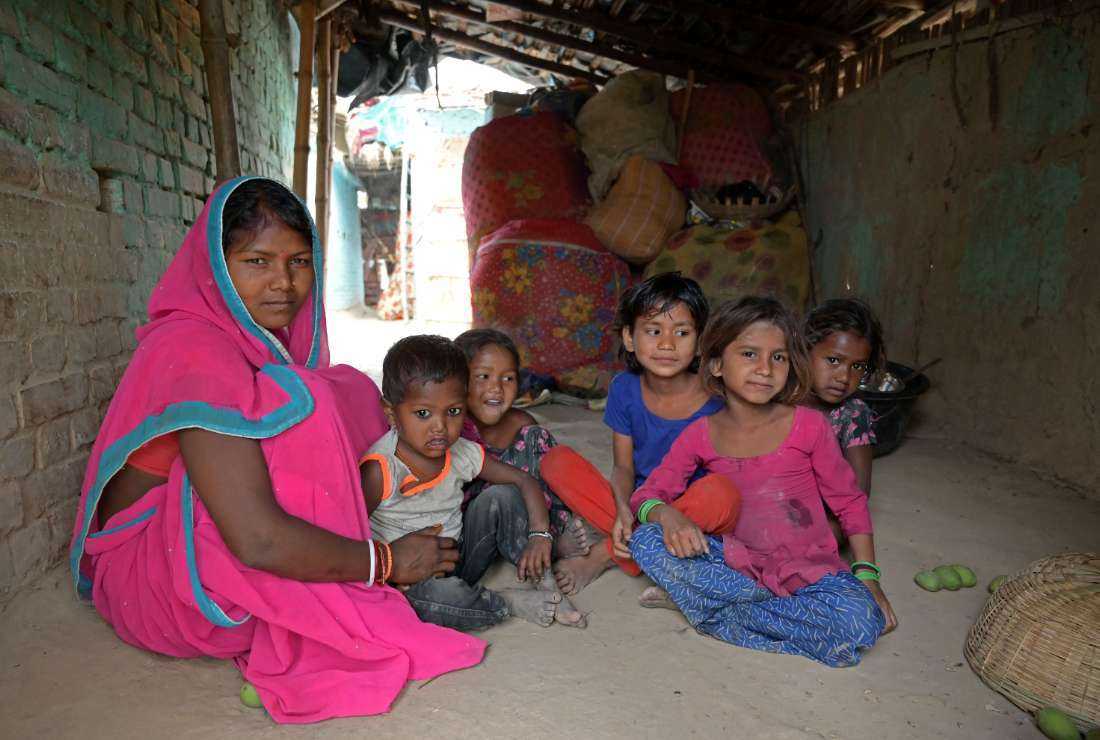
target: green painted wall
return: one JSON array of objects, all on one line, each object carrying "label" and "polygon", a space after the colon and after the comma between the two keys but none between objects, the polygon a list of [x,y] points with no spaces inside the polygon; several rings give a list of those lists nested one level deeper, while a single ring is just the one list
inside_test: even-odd
[{"label": "green painted wall", "polygon": [[[815,258],[819,297],[859,294],[876,306],[887,329],[891,357],[910,365],[942,356],[945,361],[931,372],[935,389],[920,402],[921,428],[1020,462],[1100,497],[1100,417],[1095,406],[1100,393],[1100,264],[1095,235],[1100,232],[1100,153],[1093,128],[1100,99],[1100,15],[1095,12],[1002,34],[995,39],[995,74],[991,75],[986,41],[963,45],[958,56],[958,84],[966,126],[962,126],[951,99],[951,47],[909,58],[882,78],[803,121],[798,130],[811,233],[822,238]],[[997,121],[990,117],[991,79],[997,79]]]}]

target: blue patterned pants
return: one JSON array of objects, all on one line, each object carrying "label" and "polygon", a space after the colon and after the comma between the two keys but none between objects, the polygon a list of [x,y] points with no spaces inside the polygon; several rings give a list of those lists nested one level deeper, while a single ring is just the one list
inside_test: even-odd
[{"label": "blue patterned pants", "polygon": [[852,666],[859,662],[862,651],[873,646],[885,625],[885,619],[869,590],[850,573],[829,575],[789,596],[780,597],[724,563],[721,538],[707,535],[709,550],[705,555],[683,559],[674,556],[665,548],[661,526],[647,523],[634,531],[630,544],[633,557],[646,574],[665,590],[691,624],[700,632],[739,646],[770,652],[801,655],[834,667]]}]

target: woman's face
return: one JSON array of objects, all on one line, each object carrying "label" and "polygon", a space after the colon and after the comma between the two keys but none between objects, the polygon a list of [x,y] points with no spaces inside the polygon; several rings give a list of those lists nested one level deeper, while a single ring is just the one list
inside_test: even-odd
[{"label": "woman's face", "polygon": [[262,230],[231,245],[226,254],[229,275],[248,312],[256,323],[271,332],[288,327],[309,296],[314,283],[314,272],[311,246],[300,233],[287,227],[283,222],[274,219]]}]

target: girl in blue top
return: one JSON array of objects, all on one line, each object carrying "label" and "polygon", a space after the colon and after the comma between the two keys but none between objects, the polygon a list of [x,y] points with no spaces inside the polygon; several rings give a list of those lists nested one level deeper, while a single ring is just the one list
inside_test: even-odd
[{"label": "girl in blue top", "polygon": [[622,340],[621,354],[628,371],[618,374],[611,382],[603,421],[612,429],[613,467],[610,482],[578,454],[564,447],[553,448],[542,461],[542,477],[570,508],[607,536],[605,547],[593,547],[586,556],[559,560],[554,570],[562,592],[574,594],[615,563],[632,576],[641,572],[630,556],[629,543],[635,520],[628,503],[631,495],[661,461],[683,428],[702,416],[713,414],[722,408],[722,400],[710,396],[696,374],[699,364],[697,341],[710,313],[706,299],[697,282],[678,273],[661,273],[627,290],[621,298],[616,325]]}]

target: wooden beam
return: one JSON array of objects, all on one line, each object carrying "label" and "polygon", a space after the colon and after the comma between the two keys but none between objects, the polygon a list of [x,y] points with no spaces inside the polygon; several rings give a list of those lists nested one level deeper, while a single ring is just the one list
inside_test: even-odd
[{"label": "wooden beam", "polygon": [[802,40],[821,46],[845,50],[854,50],[859,42],[852,36],[831,30],[780,19],[760,16],[717,5],[701,0],[648,0],[650,4],[685,15],[694,15],[720,26],[724,29],[747,29]]},{"label": "wooden beam", "polygon": [[313,77],[313,64],[316,29],[316,0],[304,0],[295,10],[295,16],[299,26],[300,37],[299,60],[297,75],[297,96],[293,177],[292,189],[303,201],[307,198],[308,180],[308,160],[310,149],[309,142]]},{"label": "wooden beam", "polygon": [[923,0],[876,0],[877,4],[884,7],[895,8],[902,8],[908,10],[919,11],[924,12],[927,8],[927,3]]},{"label": "wooden beam", "polygon": [[331,78],[333,39],[332,20],[321,20],[318,25],[317,54],[318,125],[316,139],[317,149],[315,159],[315,211],[314,216],[320,241],[323,247],[327,244],[328,232],[329,193],[331,178],[331,160],[333,104]]},{"label": "wooden beam", "polygon": [[[487,21],[485,14],[467,7],[457,6],[435,0],[430,0],[429,5],[433,13],[504,32],[520,35],[526,38],[625,63],[640,69],[648,70],[686,80],[689,73],[689,67],[685,64],[660,60],[621,50],[602,44],[593,43],[568,35],[514,21]],[[418,7],[419,3],[414,0],[393,0],[401,5]],[[705,81],[720,81],[718,74],[704,74],[700,77]]]},{"label": "wooden beam", "polygon": [[241,175],[241,170],[234,101],[230,79],[229,51],[222,0],[200,0],[199,7],[201,26],[201,46],[203,51],[205,75],[211,108],[213,136],[215,148],[215,179],[220,182]]},{"label": "wooden beam", "polygon": [[597,12],[561,8],[555,5],[547,5],[529,0],[492,0],[495,4],[513,8],[535,16],[567,23],[628,40],[643,48],[683,57],[692,64],[702,67],[719,68],[747,74],[760,78],[787,81],[804,79],[804,75],[796,71],[776,68],[753,59],[738,56],[679,40],[671,35],[659,35],[636,25],[632,25]]},{"label": "wooden beam", "polygon": [[320,0],[316,8],[314,18],[319,21],[346,3],[348,0]]},{"label": "wooden beam", "polygon": [[[596,84],[604,84],[609,80],[606,76],[575,67],[524,54],[514,49],[489,43],[461,33],[440,27],[433,27],[432,32],[433,36],[441,40],[447,41],[461,48],[465,48],[534,68],[568,77],[586,79]],[[379,13],[379,20],[384,24],[407,30],[420,35],[424,35],[424,26],[419,16],[415,17],[407,16],[399,12],[384,10]]]}]

